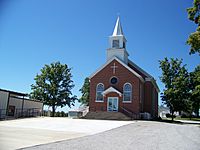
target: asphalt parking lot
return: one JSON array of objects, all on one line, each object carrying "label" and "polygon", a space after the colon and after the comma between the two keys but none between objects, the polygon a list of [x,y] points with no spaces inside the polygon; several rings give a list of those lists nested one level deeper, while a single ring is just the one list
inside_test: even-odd
[{"label": "asphalt parking lot", "polygon": [[115,128],[111,130],[100,133],[94,135],[86,136],[74,139],[51,143],[32,147],[26,148],[23,150],[52,150],[56,149],[63,150],[200,150],[200,126],[191,124],[175,124],[159,122],[147,121],[136,121],[136,122],[122,126],[118,128]]},{"label": "asphalt parking lot", "polygon": [[85,136],[89,135],[93,135],[99,133],[115,128],[132,123],[134,122],[130,121],[119,121],[97,120],[76,119],[60,118],[42,117],[40,118],[32,118],[12,120],[4,121],[0,121],[0,149],[3,150],[10,150],[22,148],[27,147],[54,142],[64,140],[76,138]]}]

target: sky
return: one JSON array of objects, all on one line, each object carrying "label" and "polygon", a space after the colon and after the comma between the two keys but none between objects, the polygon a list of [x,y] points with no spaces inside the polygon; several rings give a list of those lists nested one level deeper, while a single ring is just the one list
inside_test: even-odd
[{"label": "sky", "polygon": [[183,64],[187,64],[188,71],[192,71],[200,62],[198,54],[193,55],[189,55],[189,47],[186,43],[187,38],[191,32],[195,32],[196,25],[188,20],[186,9],[192,6],[192,0],[183,1],[165,0],[162,1],[158,0],[93,0],[7,0],[0,0],[0,88],[27,93],[31,91],[30,85],[35,83],[34,78],[43,66],[50,63],[58,61],[69,66],[72,70],[73,79],[75,86],[72,92],[79,97],[81,96],[79,89],[83,86],[84,79],[90,75],[106,62],[106,49],[109,48],[108,41],[108,37],[112,34],[118,14],[120,18],[124,34],[127,40],[127,49],[130,59],[150,74],[156,79],[161,92],[164,87],[159,78],[161,74],[158,61],[165,58],[163,57],[183,59]]}]

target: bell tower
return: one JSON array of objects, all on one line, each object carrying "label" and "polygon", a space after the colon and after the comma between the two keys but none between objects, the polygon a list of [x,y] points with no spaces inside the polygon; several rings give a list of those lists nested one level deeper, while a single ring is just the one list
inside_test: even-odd
[{"label": "bell tower", "polygon": [[127,51],[126,50],[126,43],[127,41],[123,33],[122,27],[120,22],[120,18],[118,16],[117,20],[112,36],[109,36],[109,48],[107,50],[107,61],[114,57],[117,57],[118,58],[126,64],[128,63],[128,57],[129,55]]}]

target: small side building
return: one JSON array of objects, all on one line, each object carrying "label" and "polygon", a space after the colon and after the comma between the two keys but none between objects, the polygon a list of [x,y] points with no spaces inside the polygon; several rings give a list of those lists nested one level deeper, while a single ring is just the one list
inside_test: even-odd
[{"label": "small side building", "polygon": [[40,116],[42,112],[43,104],[41,101],[27,98],[27,94],[13,91],[2,89],[0,89],[0,119],[15,118],[25,117],[29,117]]},{"label": "small side building", "polygon": [[89,111],[89,107],[87,106],[83,106],[81,107],[77,108],[79,109],[69,110],[68,115],[69,118],[81,118],[85,116]]}]

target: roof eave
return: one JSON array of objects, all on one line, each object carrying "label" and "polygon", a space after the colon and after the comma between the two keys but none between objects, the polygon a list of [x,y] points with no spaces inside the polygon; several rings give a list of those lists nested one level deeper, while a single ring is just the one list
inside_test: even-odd
[{"label": "roof eave", "polygon": [[17,95],[20,96],[27,96],[29,94],[17,92],[9,90],[1,89],[0,90],[0,91],[7,92],[11,94]]}]

